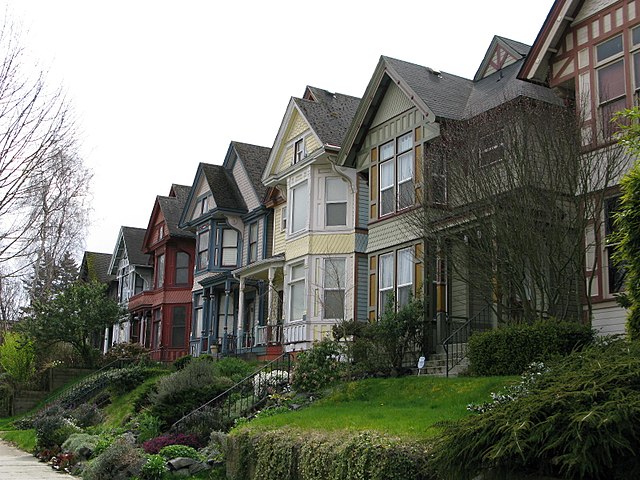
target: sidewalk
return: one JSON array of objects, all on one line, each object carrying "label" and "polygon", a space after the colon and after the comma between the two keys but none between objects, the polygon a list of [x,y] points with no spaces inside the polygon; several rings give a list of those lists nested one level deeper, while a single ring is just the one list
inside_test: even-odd
[{"label": "sidewalk", "polygon": [[74,478],[71,476],[54,471],[47,463],[41,463],[32,455],[17,449],[7,444],[6,442],[0,441],[0,479],[5,480],[61,480]]}]

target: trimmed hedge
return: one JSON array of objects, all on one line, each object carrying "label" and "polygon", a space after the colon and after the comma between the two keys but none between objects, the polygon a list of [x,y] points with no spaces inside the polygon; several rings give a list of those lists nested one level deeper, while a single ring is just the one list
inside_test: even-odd
[{"label": "trimmed hedge", "polygon": [[332,433],[306,432],[290,429],[280,429],[275,431],[255,432],[245,430],[228,436],[226,449],[227,467],[227,477],[233,480],[357,480],[365,479],[374,480],[430,480],[435,478],[428,468],[427,461],[430,455],[430,446],[414,443],[404,442],[368,432],[356,433]]},{"label": "trimmed hedge", "polygon": [[576,349],[580,349],[593,341],[594,333],[588,326],[573,322],[560,322],[553,320],[547,320],[529,324],[518,324],[506,326],[493,330],[472,335],[468,343],[469,357],[472,372],[477,375],[489,376],[504,375],[520,375],[533,361],[545,361],[556,355],[567,355]]}]

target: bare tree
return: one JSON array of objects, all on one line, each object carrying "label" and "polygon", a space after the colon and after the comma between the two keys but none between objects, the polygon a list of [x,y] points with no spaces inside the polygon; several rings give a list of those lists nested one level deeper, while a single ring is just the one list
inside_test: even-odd
[{"label": "bare tree", "polygon": [[52,90],[47,87],[44,73],[33,70],[22,46],[19,31],[6,20],[0,28],[0,161],[0,266],[5,277],[23,275],[31,266],[41,264],[45,254],[58,259],[66,251],[72,251],[78,246],[87,216],[87,186],[90,175],[76,153],[76,131],[68,103],[61,88]]},{"label": "bare tree", "polygon": [[421,229],[427,245],[447,259],[448,281],[464,285],[471,315],[486,307],[493,309],[499,321],[525,321],[552,316],[562,319],[579,318],[584,299],[589,304],[591,285],[589,277],[585,280],[585,252],[584,232],[588,225],[600,227],[602,200],[607,188],[616,183],[626,165],[623,153],[613,145],[587,151],[584,146],[592,144],[573,109],[519,98],[464,122],[452,122],[442,125],[441,138],[425,150],[425,178],[428,183],[423,207],[416,216],[416,226]]}]

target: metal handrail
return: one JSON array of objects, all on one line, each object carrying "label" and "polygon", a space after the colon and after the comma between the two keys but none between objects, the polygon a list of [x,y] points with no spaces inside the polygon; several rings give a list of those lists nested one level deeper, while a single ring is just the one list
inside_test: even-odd
[{"label": "metal handrail", "polygon": [[[251,395],[246,398],[240,396],[240,407],[235,411],[246,411],[250,410],[263,401],[266,397],[269,379],[261,374],[270,373],[280,369],[279,367],[286,368],[286,383],[289,384],[291,376],[292,357],[287,351],[275,359],[269,362],[210,400],[191,411],[172,424],[169,430],[175,430],[176,426],[195,413],[213,404],[220,405],[222,413],[226,411],[228,420],[231,418],[231,408],[232,393],[241,392],[249,386],[251,387]],[[255,378],[261,379],[256,383]]]},{"label": "metal handrail", "polygon": [[462,325],[455,330],[446,338],[442,342],[442,346],[445,353],[445,362],[446,376],[448,377],[451,370],[456,366],[460,364],[467,355],[466,350],[466,344],[470,336],[473,331],[482,330],[478,327],[486,326],[487,321],[483,322],[480,321],[489,315],[490,309],[489,304],[475,315],[469,319]]}]

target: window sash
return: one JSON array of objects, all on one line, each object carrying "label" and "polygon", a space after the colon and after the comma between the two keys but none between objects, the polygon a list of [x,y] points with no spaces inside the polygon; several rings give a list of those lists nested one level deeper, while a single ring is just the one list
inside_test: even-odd
[{"label": "window sash", "polygon": [[625,95],[626,90],[624,68],[624,59],[619,60],[602,67],[597,70],[598,84],[598,96],[600,105],[601,105],[619,98]]},{"label": "window sash", "polygon": [[224,229],[222,235],[222,266],[235,266],[237,263],[237,251],[238,231],[231,229]]},{"label": "window sash", "polygon": [[186,307],[182,306],[173,307],[172,314],[172,322],[171,343],[171,347],[176,348],[185,347],[186,323]]},{"label": "window sash", "polygon": [[307,227],[309,204],[307,183],[305,182],[292,188],[292,208],[291,231],[292,234],[305,230]]},{"label": "window sash", "polygon": [[596,46],[596,61],[601,62],[622,53],[623,49],[622,34],[607,40]]},{"label": "window sash", "polygon": [[380,146],[380,161],[384,161],[389,159],[393,157],[395,154],[395,146],[393,141],[387,143]]},{"label": "window sash", "polygon": [[159,288],[163,287],[164,283],[165,269],[165,255],[163,254],[158,256],[157,263],[156,283],[156,287]]},{"label": "window sash", "polygon": [[257,255],[258,233],[258,227],[257,223],[251,223],[249,230],[249,262],[253,262],[253,261],[257,260]]},{"label": "window sash", "polygon": [[181,284],[189,284],[189,255],[185,252],[176,252],[176,272],[175,283],[180,285]]},{"label": "window sash", "polygon": [[210,231],[206,230],[199,233],[198,238],[198,269],[205,269],[208,267],[209,259],[209,253]]},{"label": "window sash", "polygon": [[300,139],[294,143],[294,160],[293,162],[294,164],[300,161],[304,158],[304,139]]},{"label": "window sash", "polygon": [[413,149],[413,132],[408,133],[403,135],[399,137],[397,141],[398,145],[397,149],[398,153],[402,153]]},{"label": "window sash", "polygon": [[395,208],[395,188],[394,190],[395,182],[395,167],[394,162],[391,160],[380,165],[380,215],[383,216],[394,212]]}]

